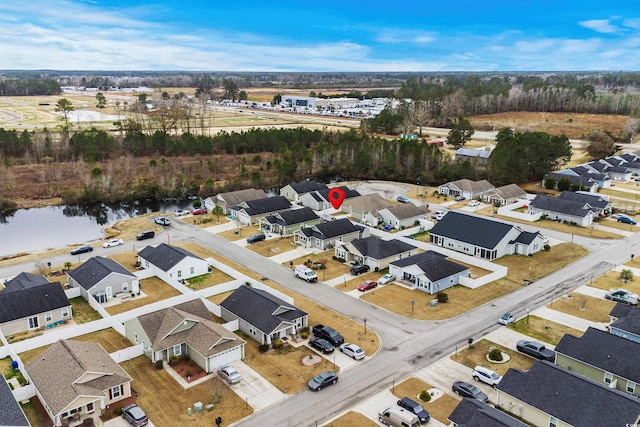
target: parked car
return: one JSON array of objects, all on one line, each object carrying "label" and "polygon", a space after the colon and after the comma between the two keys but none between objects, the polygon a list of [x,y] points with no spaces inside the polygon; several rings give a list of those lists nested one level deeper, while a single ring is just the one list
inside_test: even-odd
[{"label": "parked car", "polygon": [[205,208],[196,208],[191,211],[192,215],[199,215],[208,213],[208,210]]},{"label": "parked car", "polygon": [[490,369],[480,366],[476,366],[473,371],[472,376],[475,381],[481,381],[485,383],[490,385],[495,388],[497,384],[501,381],[502,377],[498,374]]},{"label": "parked car", "polygon": [[169,226],[171,222],[167,217],[157,217],[159,218],[155,218],[154,221],[155,223],[164,226]]},{"label": "parked car", "polygon": [[420,421],[418,417],[414,413],[402,408],[394,407],[389,407],[378,413],[378,420],[384,425],[396,427],[419,427]]},{"label": "parked car", "polygon": [[410,203],[410,199],[407,197],[403,195],[399,195],[396,200],[401,203]]},{"label": "parked car", "polygon": [[309,340],[309,345],[314,348],[325,354],[328,354],[333,352],[335,348],[333,345],[326,340],[322,338],[316,337],[314,337]]},{"label": "parked car", "polygon": [[378,283],[381,285],[385,285],[393,282],[396,280],[396,276],[392,274],[384,274],[378,281]]},{"label": "parked car", "polygon": [[149,421],[147,416],[142,409],[138,406],[134,404],[130,404],[122,408],[122,418],[129,422],[133,427],[139,427],[147,425]]},{"label": "parked car", "polygon": [[360,360],[365,358],[366,354],[360,347],[355,344],[349,343],[342,343],[339,348],[341,352],[355,360]]},{"label": "parked car", "polygon": [[318,277],[314,271],[304,265],[296,265],[294,269],[294,273],[295,277],[297,277],[307,281],[308,282],[316,282],[318,279]]},{"label": "parked car", "polygon": [[482,402],[488,402],[488,396],[477,387],[469,383],[462,381],[455,381],[452,386],[452,391],[457,394],[461,396],[476,399]]},{"label": "parked car", "polygon": [[174,212],[174,216],[177,217],[185,216],[190,214],[191,213],[187,210],[183,209],[179,209]]},{"label": "parked car", "polygon": [[338,379],[338,375],[334,372],[326,371],[315,377],[309,381],[308,386],[312,391],[319,391],[323,388],[333,384],[337,383]]},{"label": "parked car", "polygon": [[154,237],[155,235],[155,231],[153,230],[147,230],[142,232],[136,236],[136,240],[141,240],[150,239]]},{"label": "parked car", "polygon": [[325,326],[322,324],[317,324],[312,328],[312,332],[315,337],[322,338],[326,340],[334,346],[338,346],[344,343],[344,339],[342,335],[336,330],[329,326]]},{"label": "parked car", "polygon": [[618,218],[618,222],[620,222],[626,224],[636,225],[636,221],[633,219],[629,217],[624,216]]},{"label": "parked car", "polygon": [[359,265],[355,265],[351,267],[350,272],[353,275],[360,275],[360,274],[368,272],[370,269],[370,265],[361,264]]},{"label": "parked car", "polygon": [[606,299],[631,305],[637,305],[639,301],[640,297],[636,294],[629,291],[625,289],[613,289],[604,295]]},{"label": "parked car", "polygon": [[69,253],[72,255],[76,255],[93,251],[93,247],[89,246],[81,246],[79,247],[74,249]]},{"label": "parked car", "polygon": [[454,198],[454,200],[457,202],[464,201],[465,199],[465,197],[461,195],[459,195]]},{"label": "parked car", "polygon": [[628,216],[624,214],[620,213],[616,213],[616,214],[611,215],[611,218],[615,219],[619,219],[623,217],[629,218],[628,217]]},{"label": "parked car", "polygon": [[358,286],[358,290],[363,292],[372,289],[376,288],[378,286],[378,282],[371,280],[366,280]]},{"label": "parked car", "polygon": [[521,340],[517,342],[516,347],[518,351],[540,360],[546,360],[550,362],[554,363],[556,354],[553,350],[547,349],[544,344],[534,341]]},{"label": "parked car", "polygon": [[266,238],[265,234],[261,233],[257,233],[247,238],[247,243],[251,244],[254,243],[261,241],[264,241]]},{"label": "parked car", "polygon": [[397,401],[397,405],[403,408],[408,410],[416,415],[419,419],[421,423],[427,423],[430,419],[430,414],[417,402],[407,397],[403,397]]},{"label": "parked car", "polygon": [[477,200],[473,200],[469,202],[468,206],[472,207],[476,207],[480,205],[480,202]]},{"label": "parked car", "polygon": [[235,384],[241,381],[241,376],[236,369],[230,366],[224,366],[218,369],[218,375],[225,381],[229,384]]},{"label": "parked car", "polygon": [[125,242],[121,239],[112,239],[106,242],[101,246],[104,248],[108,248],[116,246],[123,245],[124,243]]},{"label": "parked car", "polygon": [[508,313],[504,313],[498,320],[498,323],[504,325],[508,325],[515,322],[516,320],[515,315],[514,317],[511,313],[507,312]]},{"label": "parked car", "polygon": [[439,221],[443,219],[446,214],[446,211],[437,211],[433,213],[432,212],[431,218]]}]

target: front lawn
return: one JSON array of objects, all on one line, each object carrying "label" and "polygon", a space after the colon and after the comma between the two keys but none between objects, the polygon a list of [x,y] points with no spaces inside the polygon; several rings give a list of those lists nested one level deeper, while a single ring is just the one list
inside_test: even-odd
[{"label": "front lawn", "polygon": [[140,289],[146,296],[142,296],[134,297],[124,302],[111,306],[104,308],[111,316],[118,314],[149,304],[176,296],[180,294],[180,292],[157,277],[151,277],[149,278],[140,280]]},{"label": "front lawn", "polygon": [[333,251],[326,251],[316,254],[311,254],[303,256],[283,264],[283,265],[292,269],[292,266],[304,264],[308,261],[314,262],[318,262],[324,265],[325,268],[320,270],[314,270],[318,276],[319,280],[322,281],[333,279],[348,274],[350,267],[342,262],[333,259],[334,253]]},{"label": "front lawn", "polygon": [[338,418],[325,425],[324,427],[376,427],[380,425],[371,420],[362,414],[354,411],[349,411]]},{"label": "front lawn", "polygon": [[288,237],[278,237],[247,245],[246,248],[258,254],[266,257],[270,257],[278,254],[296,249],[298,247],[293,244],[293,236]]},{"label": "front lawn", "polygon": [[569,334],[579,338],[584,332],[534,315],[529,315],[508,326],[509,328],[533,338],[533,339],[556,345],[565,334]]},{"label": "front lawn", "polygon": [[573,292],[552,301],[547,307],[559,311],[578,317],[594,322],[608,323],[610,319],[609,313],[615,305],[615,302],[578,293]]},{"label": "front lawn", "polygon": [[[610,271],[602,276],[592,280],[589,285],[596,288],[602,289],[608,291],[615,288],[623,288],[640,295],[640,279],[635,278],[628,282],[624,282],[620,280],[621,273],[618,271]],[[631,262],[626,264],[632,264]]]},{"label": "front lawn", "polygon": [[[501,346],[485,339],[476,342],[470,347],[466,346],[449,357],[453,360],[473,370],[478,365],[486,367],[496,372],[501,375],[505,374],[509,368],[524,370],[528,370],[534,362],[534,359],[513,350]],[[508,354],[510,358],[508,362],[502,363],[496,363],[488,361],[486,357],[491,348],[500,348],[502,352]]]},{"label": "front lawn", "polygon": [[447,420],[449,416],[458,405],[459,400],[452,396],[447,394],[445,390],[441,390],[444,394],[440,397],[429,402],[422,402],[417,397],[422,390],[428,390],[434,387],[417,378],[410,378],[405,381],[395,386],[391,391],[399,399],[403,397],[408,397],[422,405],[425,410],[434,418],[444,424],[449,425]]}]

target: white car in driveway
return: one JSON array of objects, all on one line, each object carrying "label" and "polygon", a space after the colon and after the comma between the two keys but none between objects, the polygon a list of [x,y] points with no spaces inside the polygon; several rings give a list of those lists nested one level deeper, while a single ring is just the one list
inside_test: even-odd
[{"label": "white car in driveway", "polygon": [[187,210],[181,209],[180,210],[176,210],[174,213],[174,216],[177,217],[189,215],[191,213]]},{"label": "white car in driveway", "polygon": [[108,248],[116,246],[123,245],[124,243],[125,242],[121,239],[112,239],[106,242],[101,246],[104,248]]},{"label": "white car in driveway", "polygon": [[381,285],[385,285],[393,282],[396,280],[396,276],[392,274],[384,274],[378,281],[378,283]]},{"label": "white car in driveway", "polygon": [[358,346],[354,344],[350,343],[344,343],[339,346],[340,351],[347,355],[355,360],[359,360],[364,359],[366,355],[364,351]]},{"label": "white car in driveway", "polygon": [[476,207],[480,205],[480,202],[477,200],[473,200],[469,202],[468,206],[472,207]]},{"label": "white car in driveway", "polygon": [[223,366],[218,371],[218,375],[225,381],[229,384],[235,384],[241,381],[241,376],[236,369],[230,366]]}]

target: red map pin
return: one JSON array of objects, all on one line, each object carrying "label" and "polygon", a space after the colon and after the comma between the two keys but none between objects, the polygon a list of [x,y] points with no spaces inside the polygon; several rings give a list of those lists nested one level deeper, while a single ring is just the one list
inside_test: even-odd
[{"label": "red map pin", "polygon": [[346,196],[344,190],[340,188],[333,188],[329,190],[328,195],[329,200],[332,205],[335,209],[339,209],[344,201]]}]

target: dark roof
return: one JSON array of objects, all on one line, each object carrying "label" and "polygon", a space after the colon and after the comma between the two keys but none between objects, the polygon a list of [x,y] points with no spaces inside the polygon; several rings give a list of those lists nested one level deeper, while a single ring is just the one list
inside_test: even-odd
[{"label": "dark roof", "polygon": [[[357,197],[361,195],[358,191],[350,189],[349,187],[345,186],[340,186],[331,188],[338,188],[342,189],[345,193],[345,200],[350,198]],[[328,193],[332,189],[328,188],[327,189],[319,190],[317,192],[325,201],[329,201]]]},{"label": "dark roof", "polygon": [[583,177],[572,174],[563,173],[557,172],[550,172],[544,179],[552,178],[558,181],[563,178],[567,178],[571,185],[579,185],[584,188],[588,188],[595,184],[596,184],[595,178],[587,177]]},{"label": "dark roof", "polygon": [[313,236],[322,239],[327,239],[363,230],[363,227],[354,224],[346,218],[343,218],[314,225],[313,227],[307,227],[300,230],[307,236]]},{"label": "dark roof", "polygon": [[259,329],[263,332],[269,334],[277,328],[282,322],[286,322],[290,323],[299,318],[309,314],[265,291],[244,285],[243,285],[238,288],[220,304],[225,309]]},{"label": "dark roof", "polygon": [[591,178],[595,180],[606,180],[610,178],[604,173],[595,172],[588,168],[584,166],[577,166],[569,170],[571,170],[580,176],[584,178],[586,177]]},{"label": "dark roof", "polygon": [[112,273],[116,273],[135,278],[137,277],[114,260],[100,256],[96,256],[89,259],[75,269],[66,273],[85,289],[89,290],[94,286]]},{"label": "dark roof", "polygon": [[0,408],[3,408],[0,412],[0,426],[9,426],[14,427],[31,426],[17,401],[16,400],[6,380],[2,377],[0,380]]},{"label": "dark roof", "polygon": [[576,201],[563,199],[542,195],[537,195],[529,204],[537,209],[569,215],[577,217],[585,217],[593,212],[598,210],[590,207],[586,201]]},{"label": "dark roof", "polygon": [[444,278],[449,277],[466,270],[469,270],[469,267],[461,265],[447,259],[445,255],[439,253],[434,251],[427,251],[389,263],[402,268],[415,265],[424,272],[425,276],[432,282],[440,280]]},{"label": "dark roof", "polygon": [[187,257],[191,257],[197,259],[202,260],[201,258],[182,248],[162,243],[155,247],[148,246],[141,250],[138,254],[140,257],[148,261],[153,265],[164,271],[168,271]]},{"label": "dark roof", "polygon": [[298,224],[310,221],[317,220],[319,217],[311,208],[307,207],[303,207],[303,208],[280,212],[274,215],[269,215],[264,218],[270,223],[276,223],[285,226],[294,224]]},{"label": "dark roof", "polygon": [[612,204],[601,196],[594,194],[590,194],[580,193],[569,191],[563,191],[559,197],[560,199],[573,201],[580,202],[586,202],[591,206],[600,209],[604,209],[610,206]]},{"label": "dark roof", "polygon": [[[629,395],[547,362],[537,360],[527,372],[511,368],[506,373],[498,385],[497,389],[536,408],[541,411],[573,426],[623,426],[627,424],[635,423],[640,415],[640,400],[634,398]],[[606,408],[611,410],[602,410]]]},{"label": "dark roof", "polygon": [[253,216],[275,212],[292,208],[291,207],[291,202],[284,196],[276,196],[243,202],[240,207],[246,211],[249,216]]},{"label": "dark roof", "polygon": [[479,217],[468,215],[453,211],[449,211],[430,231],[430,235],[436,235],[467,243],[488,249],[494,249],[497,245],[514,227],[511,225]]},{"label": "dark roof", "polygon": [[327,188],[326,184],[316,182],[311,180],[309,181],[304,181],[292,183],[290,185],[293,190],[298,194],[310,193],[309,192],[322,190]]},{"label": "dark roof", "polygon": [[539,232],[534,232],[522,231],[520,234],[514,241],[515,242],[527,245],[531,244],[534,240],[537,237],[541,235]]},{"label": "dark roof", "polygon": [[475,399],[463,398],[448,418],[451,422],[455,423],[458,427],[527,427],[527,425],[490,405]]},{"label": "dark roof", "polygon": [[356,240],[349,243],[357,249],[360,254],[378,260],[386,258],[416,249],[416,247],[410,244],[395,239],[389,240],[383,240],[374,236]]},{"label": "dark roof", "polygon": [[44,275],[40,274],[35,274],[26,272],[22,272],[13,278],[9,280],[4,283],[5,291],[25,289],[31,287],[50,283],[48,279]]},{"label": "dark roof", "polygon": [[614,335],[604,331],[589,327],[580,339],[566,333],[556,347],[556,351],[572,358],[640,384],[640,370],[634,356],[640,354],[640,344]]},{"label": "dark roof", "polygon": [[610,315],[618,318],[609,326],[640,336],[640,308],[626,305],[621,303],[617,303],[610,313]]},{"label": "dark roof", "polygon": [[54,310],[70,306],[70,304],[60,282],[53,282],[16,291],[0,291],[0,318],[0,323],[3,323]]}]

